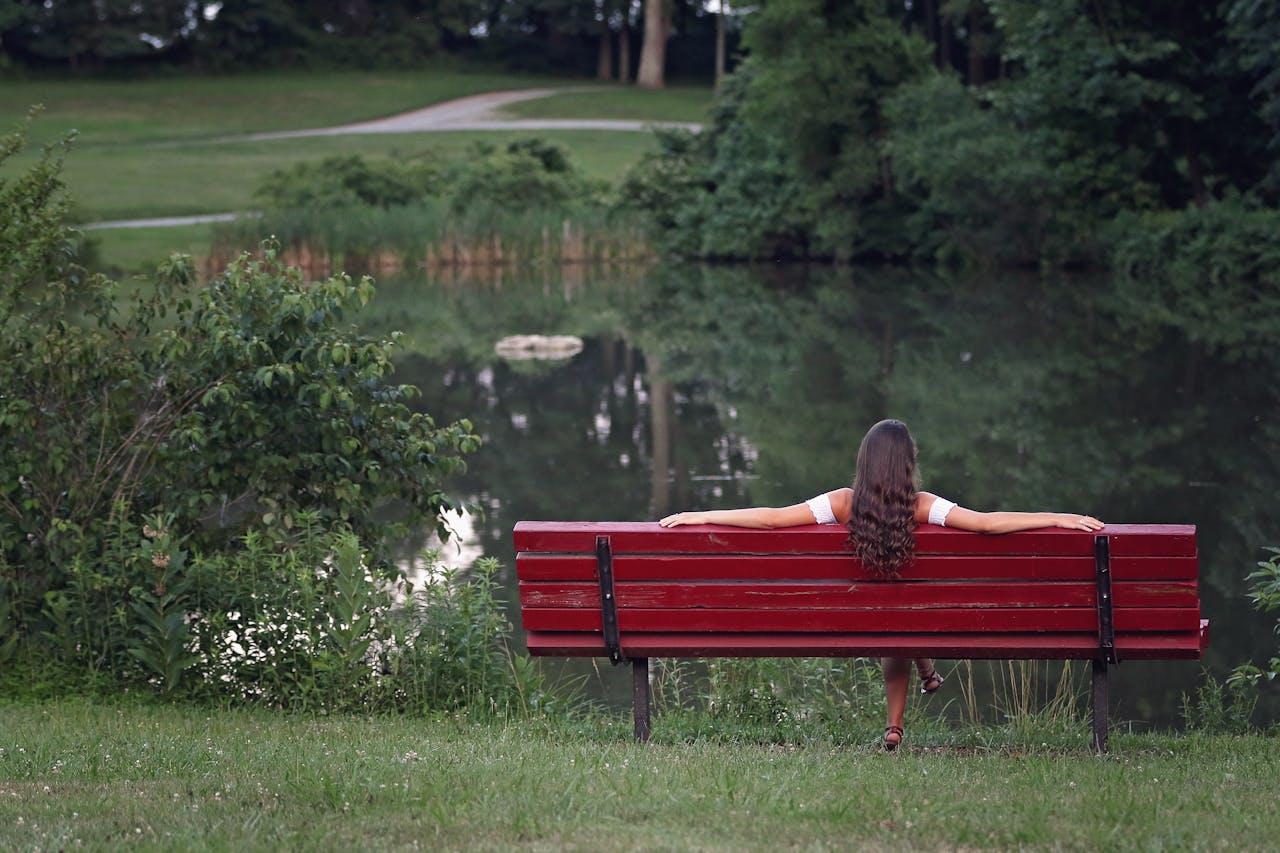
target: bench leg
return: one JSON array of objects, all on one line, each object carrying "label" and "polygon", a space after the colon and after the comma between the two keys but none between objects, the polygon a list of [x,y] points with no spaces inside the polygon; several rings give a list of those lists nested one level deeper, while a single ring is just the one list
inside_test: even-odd
[{"label": "bench leg", "polygon": [[642,742],[647,742],[650,736],[650,703],[649,664],[648,658],[632,658],[633,684],[634,730],[636,739]]},{"label": "bench leg", "polygon": [[1108,751],[1107,733],[1108,725],[1108,665],[1106,660],[1100,658],[1092,660],[1092,698],[1093,720],[1093,747],[1097,752],[1104,753]]}]

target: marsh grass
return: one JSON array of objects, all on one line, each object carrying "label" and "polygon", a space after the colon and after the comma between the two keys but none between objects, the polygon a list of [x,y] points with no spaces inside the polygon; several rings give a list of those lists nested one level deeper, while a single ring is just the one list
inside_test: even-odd
[{"label": "marsh grass", "polygon": [[387,209],[374,207],[318,208],[272,212],[261,218],[247,218],[216,227],[207,267],[217,270],[238,253],[253,249],[269,236],[279,241],[289,262],[316,276],[338,270],[384,274],[406,269],[474,268],[574,264],[609,264],[649,260],[653,255],[641,223],[633,217],[596,210],[501,209],[486,205],[471,208],[461,215],[451,214],[443,202],[428,203]]},{"label": "marsh grass", "polygon": [[72,702],[0,706],[0,847],[7,850],[88,849],[276,850],[521,849],[594,850],[957,849],[1263,849],[1280,829],[1275,777],[1280,741],[1273,737],[1117,735],[1106,758],[1056,740],[1014,741],[1003,728],[953,730],[948,740],[920,730],[899,753],[883,754],[857,729],[835,733],[809,726],[800,737],[779,738],[773,728],[743,723],[732,737],[703,738],[696,714],[680,726],[655,729],[655,742],[642,746],[630,741],[628,720],[612,716],[475,723],[464,715],[433,719],[301,715]]}]

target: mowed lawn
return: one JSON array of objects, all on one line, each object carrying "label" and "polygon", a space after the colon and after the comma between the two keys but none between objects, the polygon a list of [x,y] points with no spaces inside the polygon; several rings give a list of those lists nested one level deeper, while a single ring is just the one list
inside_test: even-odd
[{"label": "mowed lawn", "polygon": [[1280,831],[1280,738],[1116,735],[1107,757],[1059,743],[972,744],[1000,740],[998,733],[972,732],[967,746],[936,743],[886,755],[867,743],[817,737],[801,743],[716,739],[659,728],[651,745],[634,744],[621,717],[572,722],[540,720],[484,723],[439,719],[292,716],[262,711],[215,711],[178,707],[101,707],[82,702],[0,705],[0,849],[367,850],[655,850],[1041,849],[1054,850],[1267,849]]}]

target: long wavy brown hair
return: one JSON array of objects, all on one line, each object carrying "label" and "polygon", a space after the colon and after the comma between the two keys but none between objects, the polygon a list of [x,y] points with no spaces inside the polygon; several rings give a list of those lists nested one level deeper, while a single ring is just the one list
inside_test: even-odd
[{"label": "long wavy brown hair", "polygon": [[868,430],[859,447],[852,487],[852,509],[848,523],[850,547],[868,570],[884,578],[894,578],[914,561],[915,501],[919,485],[916,464],[916,446],[906,425],[899,420],[887,419],[877,423]]}]

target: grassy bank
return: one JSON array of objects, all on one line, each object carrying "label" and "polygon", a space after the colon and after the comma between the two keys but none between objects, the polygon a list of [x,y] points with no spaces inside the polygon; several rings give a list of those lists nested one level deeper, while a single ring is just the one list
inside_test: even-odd
[{"label": "grassy bank", "polygon": [[1067,849],[1262,848],[1280,828],[1275,781],[1280,739],[1263,737],[1115,736],[1107,758],[1058,742],[1009,742],[1000,730],[916,732],[912,742],[933,744],[886,755],[867,745],[875,733],[861,730],[789,743],[750,738],[709,740],[676,719],[658,728],[659,741],[643,747],[630,742],[622,719],[573,724],[539,721],[484,725],[452,720],[322,718],[167,708],[107,708],[67,704],[0,706],[0,847],[7,849],[277,849],[736,849],[1034,848]]}]

